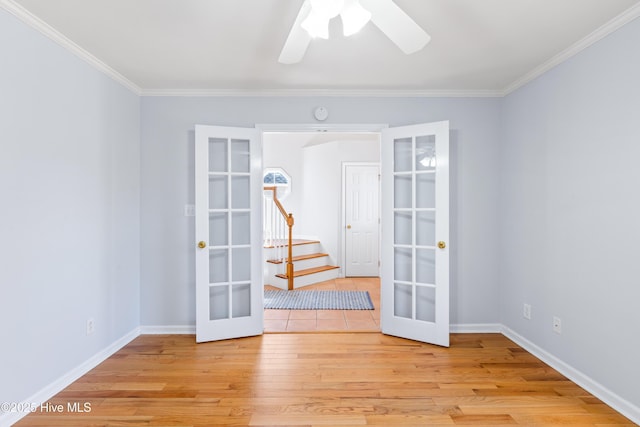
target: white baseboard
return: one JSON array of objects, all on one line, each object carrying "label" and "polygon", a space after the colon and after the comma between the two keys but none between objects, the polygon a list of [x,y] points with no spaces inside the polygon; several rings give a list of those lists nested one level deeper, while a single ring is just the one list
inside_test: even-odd
[{"label": "white baseboard", "polygon": [[[91,357],[83,363],[65,374],[33,395],[23,401],[19,406],[24,407],[35,406],[39,408],[41,404],[46,402],[58,393],[101,363],[126,345],[140,335],[140,328],[136,328],[131,331]],[[0,426],[9,426],[26,416],[30,412],[9,412],[0,415]]]},{"label": "white baseboard", "polygon": [[140,335],[147,334],[151,335],[164,334],[187,335],[192,335],[196,333],[196,329],[195,325],[149,325],[145,326],[140,326]]},{"label": "white baseboard", "polygon": [[506,326],[502,326],[502,333],[513,341],[574,382],[628,418],[636,424],[640,425],[640,407],[636,406],[630,402],[616,394],[591,378],[525,338]]},{"label": "white baseboard", "polygon": [[502,333],[503,327],[501,324],[486,323],[488,324],[450,324],[450,332],[453,333]]}]

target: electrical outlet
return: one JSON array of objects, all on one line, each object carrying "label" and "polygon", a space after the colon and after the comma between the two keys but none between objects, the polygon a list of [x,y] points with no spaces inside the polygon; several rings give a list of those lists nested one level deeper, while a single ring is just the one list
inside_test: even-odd
[{"label": "electrical outlet", "polygon": [[86,334],[89,335],[93,334],[95,331],[95,323],[93,318],[89,318],[87,321],[86,328]]},{"label": "electrical outlet", "polygon": [[525,303],[523,307],[523,317],[526,319],[531,320],[531,305],[526,303]]},{"label": "electrical outlet", "polygon": [[562,330],[561,319],[558,317],[554,316],[553,319],[553,331],[559,334],[561,334]]}]

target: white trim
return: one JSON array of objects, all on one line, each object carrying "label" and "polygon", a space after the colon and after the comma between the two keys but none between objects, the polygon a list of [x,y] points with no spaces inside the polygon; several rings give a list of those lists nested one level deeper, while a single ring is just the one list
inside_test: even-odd
[{"label": "white trim", "polygon": [[[87,360],[71,370],[20,403],[25,407],[33,405],[38,407],[54,396],[75,381],[97,366],[115,353],[140,335],[140,328],[136,328],[131,331],[91,357]],[[26,411],[24,412],[9,412],[0,415],[0,425],[11,425],[30,413]]]},{"label": "white trim", "polygon": [[496,323],[488,323],[484,324],[450,324],[450,333],[501,333],[503,329],[503,325]]},{"label": "white trim", "polygon": [[417,89],[413,90],[381,89],[363,89],[359,90],[353,89],[272,89],[254,90],[232,89],[143,89],[140,96],[155,97],[389,97],[412,98],[466,98],[489,97],[504,97],[504,90],[425,90]]},{"label": "white trim", "polygon": [[140,327],[140,335],[157,335],[162,334],[189,335],[193,335],[196,333],[196,329],[195,325],[165,325],[167,326],[159,325],[148,325]]},{"label": "white trim", "polygon": [[640,425],[640,407],[636,406],[627,400],[619,396],[601,384],[591,378],[522,336],[513,330],[503,325],[501,332],[517,344],[580,386],[635,423]]},{"label": "white trim", "polygon": [[365,123],[356,124],[320,124],[316,123],[298,124],[275,124],[267,123],[265,124],[255,124],[255,128],[265,133],[274,133],[309,132],[326,132],[349,133],[378,133],[390,126],[387,124]]},{"label": "white trim", "polygon": [[0,7],[6,10],[15,16],[23,22],[41,33],[62,47],[68,50],[98,70],[122,85],[138,96],[142,95],[142,89],[131,81],[102,61],[81,47],[58,31],[17,3],[13,0],[0,0]]},{"label": "white trim", "polygon": [[587,36],[533,69],[510,84],[502,91],[505,96],[530,82],[551,69],[567,60],[620,28],[626,24],[640,16],[640,4],[636,4],[594,31]]}]

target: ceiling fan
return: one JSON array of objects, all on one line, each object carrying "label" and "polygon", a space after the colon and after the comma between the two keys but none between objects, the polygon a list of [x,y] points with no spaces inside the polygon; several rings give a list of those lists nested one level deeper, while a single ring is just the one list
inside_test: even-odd
[{"label": "ceiling fan", "polygon": [[305,0],[290,31],[278,61],[284,64],[293,64],[301,61],[312,38],[328,38],[329,21],[339,15],[342,19],[344,36],[349,36],[360,30],[369,20],[374,24],[393,42],[406,54],[411,54],[423,48],[430,40],[430,36],[410,17],[391,0]]}]

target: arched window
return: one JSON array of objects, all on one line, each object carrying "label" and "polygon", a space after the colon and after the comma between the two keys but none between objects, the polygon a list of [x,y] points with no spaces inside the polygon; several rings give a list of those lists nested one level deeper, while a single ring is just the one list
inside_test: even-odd
[{"label": "arched window", "polygon": [[[289,194],[291,190],[291,177],[281,168],[265,168],[263,176],[263,183],[265,187],[276,187],[276,191],[278,199],[281,200],[285,199]],[[269,191],[267,195],[271,194]]]}]

